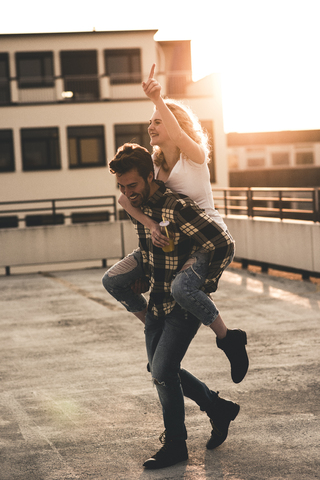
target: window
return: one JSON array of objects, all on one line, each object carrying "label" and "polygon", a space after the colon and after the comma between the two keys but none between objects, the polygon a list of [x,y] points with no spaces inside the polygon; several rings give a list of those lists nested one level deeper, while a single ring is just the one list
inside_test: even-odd
[{"label": "window", "polygon": [[9,76],[9,65],[8,54],[6,53],[0,53],[0,105],[4,105],[10,103],[10,97]]},{"label": "window", "polygon": [[314,162],[314,156],[312,151],[302,151],[300,152],[296,152],[296,164],[298,165],[302,165],[313,164]]},{"label": "window", "polygon": [[60,169],[59,135],[58,128],[38,128],[36,129],[21,129],[21,135],[22,151],[23,169],[24,171],[47,170]]},{"label": "window", "polygon": [[228,168],[231,169],[238,169],[239,167],[239,160],[238,155],[233,153],[234,154],[228,154]]},{"label": "window", "polygon": [[133,143],[137,143],[142,146],[147,148],[151,153],[152,149],[150,145],[150,140],[148,132],[148,124],[129,124],[115,125],[115,138],[116,150],[123,144],[128,142]]},{"label": "window", "polygon": [[80,101],[92,100],[98,98],[99,98],[99,84],[98,77],[97,54],[97,50],[77,50],[75,51],[63,51],[60,53],[61,63],[61,71],[64,78],[64,90],[73,93],[71,100]]},{"label": "window", "polygon": [[276,166],[289,165],[289,153],[287,152],[275,152],[273,153],[272,154],[272,165]]},{"label": "window", "polygon": [[141,72],[141,54],[139,49],[125,49],[127,50],[118,49],[116,50],[105,50],[105,69],[106,75],[110,77],[110,84],[139,83],[142,81]]},{"label": "window", "polygon": [[265,164],[265,158],[249,158],[248,157],[247,162],[248,167],[263,167]]},{"label": "window", "polygon": [[105,144],[104,135],[104,126],[81,126],[79,127],[68,127],[67,131],[68,133],[69,161],[70,168],[106,166]]},{"label": "window", "polygon": [[22,88],[37,88],[50,87],[54,86],[53,57],[53,52],[18,52],[16,55],[17,72],[19,87]]},{"label": "window", "polygon": [[59,225],[64,224],[64,215],[62,214],[57,214],[53,215],[49,214],[51,215],[26,215],[25,219],[25,223],[27,227],[37,226],[52,225]]},{"label": "window", "polygon": [[0,130],[0,172],[11,172],[15,170],[14,161],[13,137],[13,133],[11,129]]},{"label": "window", "polygon": [[17,228],[19,223],[18,217],[16,216],[0,216],[0,228]]},{"label": "window", "polygon": [[265,158],[266,156],[266,152],[264,148],[254,147],[247,147],[246,149],[247,163],[247,167],[252,168],[257,168],[264,167],[266,162]]},{"label": "window", "polygon": [[72,213],[71,215],[71,219],[72,223],[83,223],[96,222],[109,221],[110,215],[108,211],[103,212],[103,211],[98,212],[76,213]]}]

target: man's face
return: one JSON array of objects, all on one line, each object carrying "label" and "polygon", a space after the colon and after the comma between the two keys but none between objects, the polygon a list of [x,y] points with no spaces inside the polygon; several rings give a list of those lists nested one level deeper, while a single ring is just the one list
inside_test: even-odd
[{"label": "man's face", "polygon": [[152,173],[148,176],[147,182],[141,177],[136,169],[134,169],[129,171],[122,175],[116,174],[117,179],[118,183],[121,193],[125,195],[129,200],[133,207],[139,207],[146,203],[150,195],[150,185],[153,179]]}]

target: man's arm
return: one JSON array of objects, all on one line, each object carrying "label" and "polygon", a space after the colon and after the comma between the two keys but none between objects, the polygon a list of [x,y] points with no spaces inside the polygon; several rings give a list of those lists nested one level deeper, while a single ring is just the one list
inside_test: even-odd
[{"label": "man's arm", "polygon": [[143,225],[150,230],[152,241],[155,246],[162,247],[169,243],[166,237],[162,235],[160,229],[159,224],[150,217],[144,214],[140,208],[134,207],[131,204],[128,198],[125,195],[121,194],[120,195],[118,202],[130,216],[134,218]]}]

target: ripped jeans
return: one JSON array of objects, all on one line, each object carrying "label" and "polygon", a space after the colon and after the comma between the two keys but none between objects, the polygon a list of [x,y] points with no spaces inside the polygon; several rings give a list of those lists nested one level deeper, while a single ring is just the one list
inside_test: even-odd
[{"label": "ripped jeans", "polygon": [[[208,272],[209,262],[209,254],[205,252],[197,251],[189,258],[172,282],[171,289],[172,296],[181,307],[191,313],[207,327],[219,316],[219,311],[209,296],[200,289],[204,283]],[[137,249],[109,269],[105,274],[102,280],[103,285],[108,292],[121,303],[123,304],[128,311],[133,313],[142,311],[146,308],[147,304],[145,297],[134,293],[131,289],[131,285],[139,278],[144,277],[141,254],[139,249]],[[233,256],[226,265],[225,268],[232,262]]]},{"label": "ripped jeans", "polygon": [[[148,359],[153,381],[156,386],[163,413],[164,424],[167,431],[167,438],[187,438],[183,395],[195,401],[202,411],[210,411],[216,400],[217,394],[209,389],[206,385],[187,371],[181,368],[181,362],[200,325],[199,319],[184,310],[177,304],[171,313],[160,319],[155,317],[151,312],[147,312],[145,322],[145,336]],[[130,286],[139,278],[144,277],[144,273],[141,267],[142,263],[140,250],[136,250],[113,266],[106,272],[102,280],[103,285],[110,294],[125,306],[129,312],[139,312],[144,310],[147,305],[145,297],[134,293]]]},{"label": "ripped jeans", "polygon": [[136,250],[112,266],[105,274],[102,279],[103,286],[108,292],[111,295],[123,305],[130,313],[141,312],[147,307],[147,302],[145,298],[142,294],[136,294],[132,291],[131,286],[137,279],[145,277],[142,267],[142,261],[140,249],[136,249]]},{"label": "ripped jeans", "polygon": [[216,401],[217,393],[213,392],[202,382],[187,371],[180,367],[183,358],[200,325],[199,320],[176,304],[171,313],[162,318],[155,318],[151,312],[146,312],[145,335],[148,359],[153,381],[156,387],[162,408],[165,429],[167,439],[187,439],[187,433],[185,425],[184,395],[196,402],[202,411],[210,411]]}]

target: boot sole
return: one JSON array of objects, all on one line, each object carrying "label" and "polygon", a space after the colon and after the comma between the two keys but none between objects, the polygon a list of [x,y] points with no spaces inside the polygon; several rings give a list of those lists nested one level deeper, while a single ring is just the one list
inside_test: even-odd
[{"label": "boot sole", "polygon": [[233,413],[232,411],[231,421],[235,420],[235,419],[239,413],[240,409],[240,405],[236,404],[234,404]]}]

